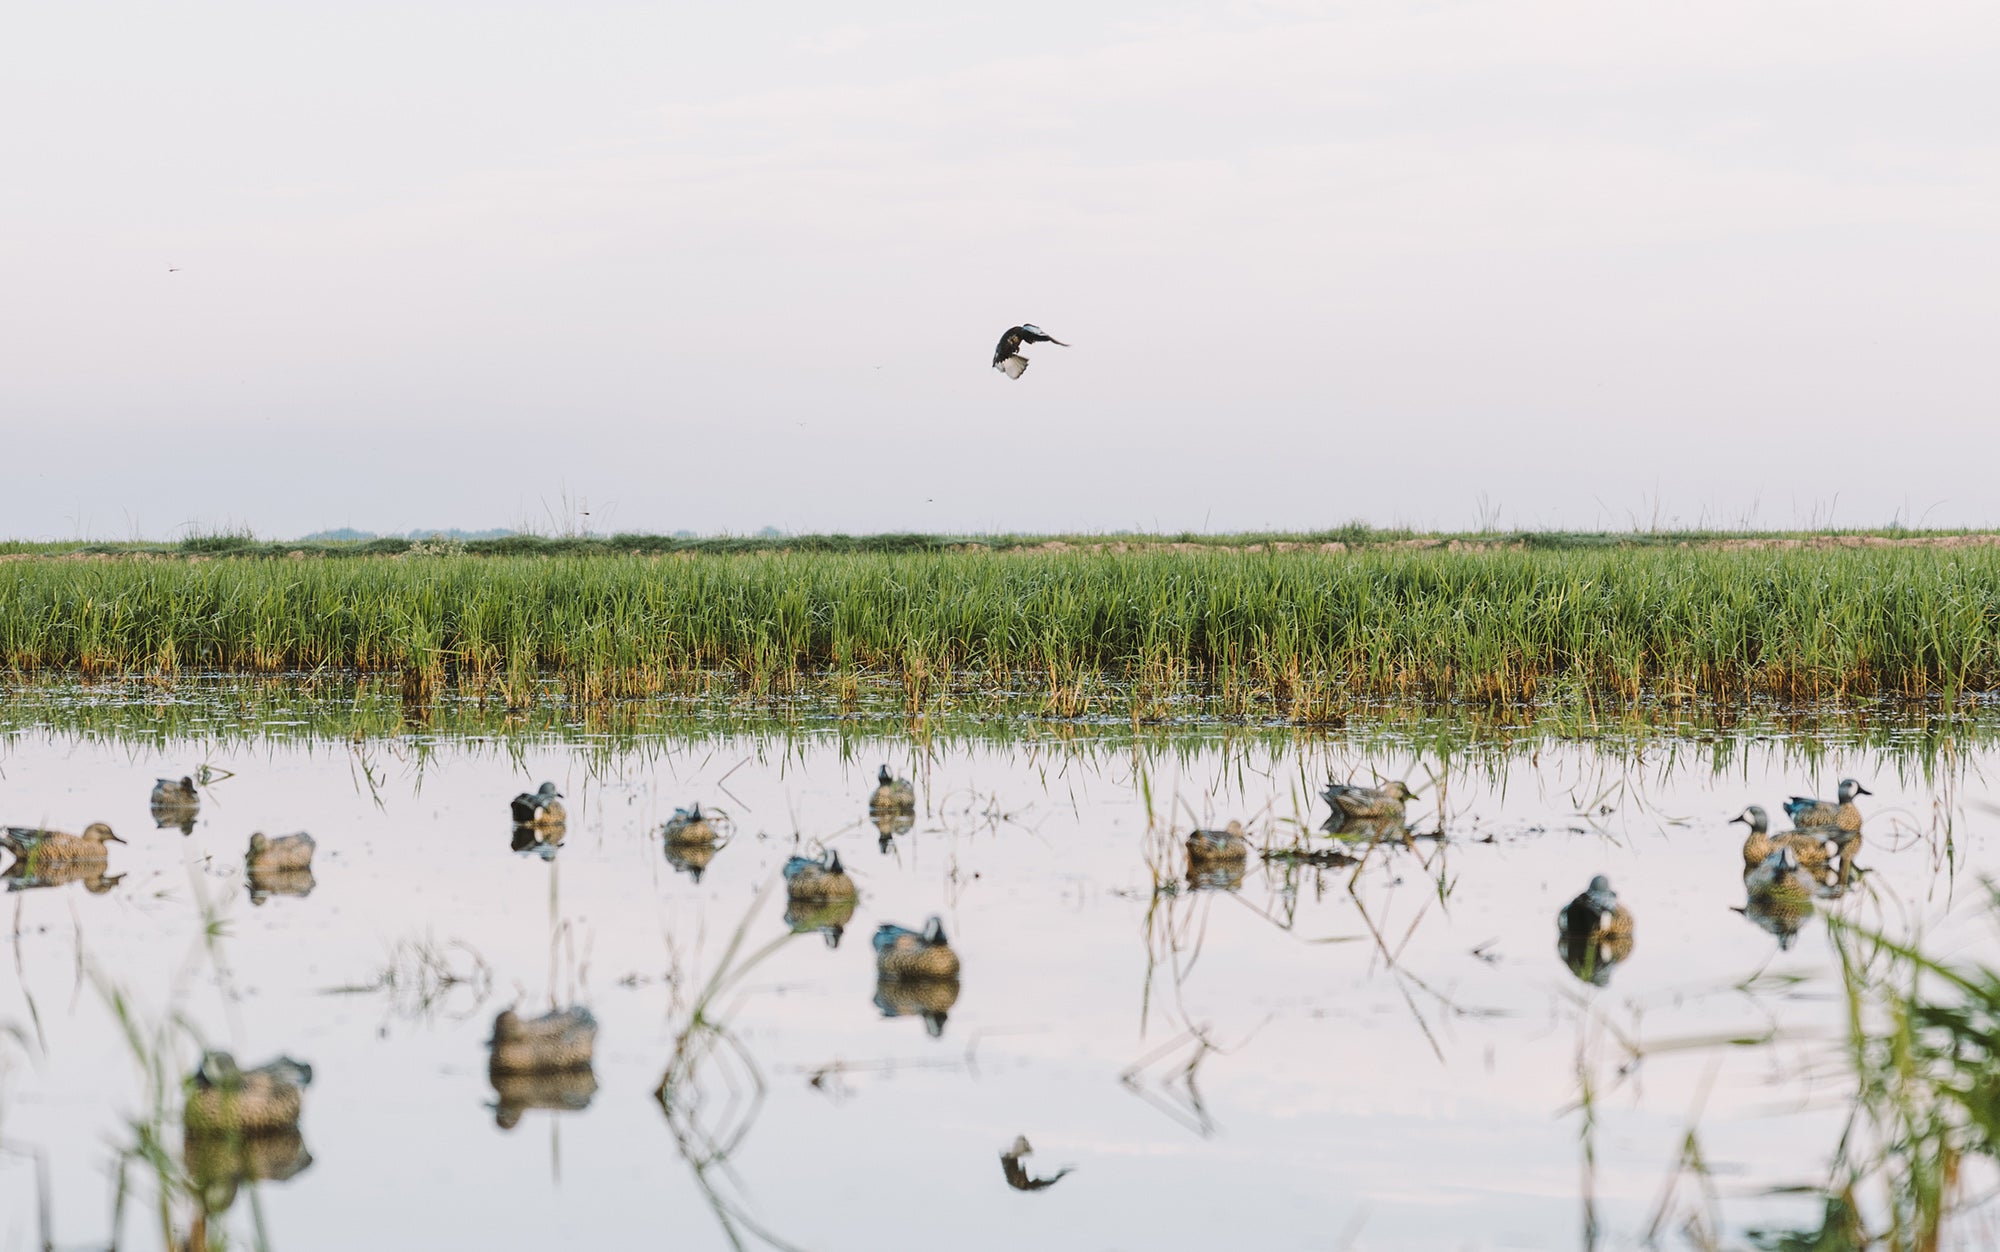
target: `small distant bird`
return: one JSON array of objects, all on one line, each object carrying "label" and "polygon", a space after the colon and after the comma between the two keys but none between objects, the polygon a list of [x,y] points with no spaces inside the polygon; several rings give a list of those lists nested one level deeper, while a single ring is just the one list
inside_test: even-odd
[{"label": "small distant bird", "polygon": [[545,781],[536,791],[519,794],[511,802],[512,818],[518,825],[556,825],[566,823],[566,811],[560,801],[562,796],[553,782]]},{"label": "small distant bird", "polygon": [[913,784],[907,780],[896,778],[887,764],[883,764],[878,770],[878,787],[871,795],[869,803],[871,812],[914,812],[916,805],[916,797]]},{"label": "small distant bird", "polygon": [[184,1115],[185,1128],[193,1134],[218,1133],[255,1134],[289,1129],[298,1123],[302,1102],[301,1090],[313,1080],[311,1066],[283,1057],[251,1070],[242,1070],[228,1052],[208,1051],[189,1083]]},{"label": "small distant bird", "polygon": [[1322,796],[1334,808],[1336,817],[1368,819],[1401,818],[1407,801],[1417,795],[1403,781],[1395,781],[1378,788],[1369,788],[1340,783],[1330,780]]},{"label": "small distant bird", "polygon": [[246,868],[253,874],[263,870],[298,870],[310,868],[316,844],[309,834],[302,832],[273,839],[261,833],[254,833],[250,836],[246,859]]},{"label": "small distant bird", "polygon": [[1605,876],[1599,875],[1592,879],[1587,889],[1558,912],[1559,955],[1577,977],[1598,986],[1607,985],[1611,969],[1629,956],[1633,948],[1633,918],[1620,902]]},{"label": "small distant bird", "polygon": [[685,808],[677,808],[673,816],[664,825],[661,832],[667,843],[678,845],[710,845],[717,842],[717,832],[702,812],[698,802]]},{"label": "small distant bird", "polygon": [[1025,1136],[1018,1136],[1011,1147],[1000,1155],[1007,1184],[1013,1189],[1023,1191],[1037,1191],[1052,1186],[1063,1177],[1073,1171],[1073,1167],[1062,1167],[1049,1177],[1037,1179],[1029,1177],[1023,1161],[1034,1150]]},{"label": "small distant bird", "polygon": [[180,272],[182,267],[168,267],[167,272],[171,273]]},{"label": "small distant bird", "polygon": [[960,971],[959,959],[949,945],[940,918],[934,915],[929,918],[921,932],[885,922],[879,926],[873,940],[880,977],[890,979],[956,979]]},{"label": "small distant bird", "polygon": [[1249,851],[1249,844],[1240,821],[1231,820],[1223,830],[1198,829],[1191,832],[1186,841],[1186,852],[1190,865],[1246,861]]},{"label": "small distant bird", "polygon": [[1753,805],[1745,809],[1732,823],[1742,823],[1750,828],[1742,848],[1746,876],[1763,864],[1778,847],[1790,847],[1801,867],[1809,874],[1816,876],[1824,874],[1831,860],[1831,848],[1837,842],[1823,831],[1790,831],[1772,837],[1768,832],[1768,816],[1762,807]]},{"label": "small distant bird", "polygon": [[1071,346],[1048,334],[1032,324],[1023,324],[1008,329],[999,340],[993,359],[993,368],[1000,370],[1017,381],[1028,367],[1029,361],[1018,353],[1023,344],[1047,342],[1066,347]]},{"label": "small distant bird", "polygon": [[1793,796],[1783,806],[1795,827],[1802,829],[1818,827],[1832,827],[1845,834],[1860,832],[1863,819],[1853,799],[1858,795],[1873,795],[1854,778],[1844,778],[1839,783],[1837,801],[1826,801],[1811,797]]},{"label": "small distant bird", "polygon": [[857,893],[853,881],[844,869],[837,851],[829,849],[817,860],[803,856],[790,857],[782,871],[786,883],[788,899],[793,901],[828,902],[854,899]]}]

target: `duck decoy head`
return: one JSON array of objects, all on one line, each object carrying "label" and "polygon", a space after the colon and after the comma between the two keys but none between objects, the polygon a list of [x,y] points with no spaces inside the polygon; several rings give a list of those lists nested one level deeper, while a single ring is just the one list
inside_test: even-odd
[{"label": "duck decoy head", "polygon": [[101,842],[115,842],[122,843],[126,842],[114,833],[108,824],[101,822],[95,822],[87,826],[83,833],[83,837]]},{"label": "duck decoy head", "polygon": [[1745,824],[1754,832],[1764,832],[1768,830],[1768,815],[1763,807],[1755,805],[1747,806],[1737,817],[1731,819],[1731,824],[1738,823]]},{"label": "duck decoy head", "polygon": [[1853,778],[1845,778],[1840,781],[1838,788],[1838,797],[1841,804],[1849,803],[1858,795],[1873,795],[1870,791]]},{"label": "duck decoy head", "polygon": [[889,786],[893,784],[894,777],[888,764],[882,764],[878,771],[878,784],[882,786]]},{"label": "duck decoy head", "polygon": [[926,921],[922,936],[925,943],[929,945],[945,945],[947,941],[941,918],[936,915],[931,915]]}]

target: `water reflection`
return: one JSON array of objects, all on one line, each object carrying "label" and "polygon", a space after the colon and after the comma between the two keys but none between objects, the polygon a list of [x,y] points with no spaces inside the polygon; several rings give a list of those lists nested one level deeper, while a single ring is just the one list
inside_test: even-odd
[{"label": "water reflection", "polygon": [[291,1180],[314,1163],[297,1125],[287,1125],[254,1135],[223,1132],[189,1132],[184,1135],[182,1156],[189,1183],[195,1190],[202,1213],[209,1218],[221,1216],[232,1208],[242,1183]]},{"label": "water reflection", "polygon": [[1000,1157],[1006,1184],[1014,1190],[1031,1192],[1043,1190],[1052,1186],[1073,1171],[1073,1167],[1065,1166],[1058,1169],[1052,1174],[1041,1178],[1031,1177],[1024,1163],[1025,1158],[1034,1151],[1026,1136],[1017,1136],[1013,1143]]}]

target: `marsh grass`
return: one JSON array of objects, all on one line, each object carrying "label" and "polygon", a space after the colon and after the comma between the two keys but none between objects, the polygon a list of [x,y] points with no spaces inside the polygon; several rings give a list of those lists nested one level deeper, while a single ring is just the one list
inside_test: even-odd
[{"label": "marsh grass", "polygon": [[14,561],[0,584],[0,662],[15,673],[360,672],[393,675],[406,701],[420,705],[445,690],[492,694],[518,705],[546,674],[573,700],[723,690],[771,697],[875,676],[901,685],[906,714],[1003,690],[1038,694],[1048,717],[1117,716],[1141,724],[1167,716],[1174,693],[1196,692],[1241,716],[1338,725],[1358,695],[1507,703],[1568,695],[1580,702],[1772,696],[1793,700],[1844,700],[1884,693],[1916,697],[2000,688],[2000,548],[1768,550],[1673,549],[1260,551],[1026,552],[1014,555],[855,552],[673,557],[415,557],[393,561]]}]

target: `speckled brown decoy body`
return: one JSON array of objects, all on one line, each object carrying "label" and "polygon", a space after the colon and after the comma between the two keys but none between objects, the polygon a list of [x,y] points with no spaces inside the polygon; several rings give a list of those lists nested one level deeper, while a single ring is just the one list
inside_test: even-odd
[{"label": "speckled brown decoy body", "polygon": [[489,1072],[489,1078],[497,1097],[494,1109],[496,1126],[510,1130],[518,1124],[524,1112],[532,1110],[561,1112],[583,1110],[589,1106],[598,1088],[593,1070],[587,1067],[573,1069],[523,1073]]},{"label": "speckled brown decoy body", "polygon": [[1185,845],[1189,866],[1246,862],[1249,855],[1250,846],[1240,821],[1230,820],[1223,830],[1197,829],[1189,834]]},{"label": "speckled brown decoy body", "polygon": [[[46,879],[65,870],[105,866],[108,862],[108,843],[123,842],[106,823],[98,822],[88,826],[81,835],[37,828],[9,827],[0,833],[0,846],[13,854],[23,877]],[[86,876],[71,873],[65,880]]]},{"label": "speckled brown decoy body", "polygon": [[1800,865],[1795,850],[1786,846],[1778,846],[1763,863],[1745,876],[1746,905],[1738,911],[1754,924],[1777,937],[1781,950],[1788,949],[1814,910],[1815,881]]},{"label": "speckled brown decoy body", "polygon": [[797,855],[789,858],[782,871],[786,884],[788,900],[805,902],[852,901],[858,896],[855,885],[842,864],[837,851],[828,849],[817,859]]},{"label": "speckled brown decoy body", "polygon": [[189,1081],[183,1121],[190,1134],[232,1134],[251,1135],[294,1128],[301,1113],[302,1089],[311,1083],[313,1073],[308,1065],[283,1057],[251,1070],[241,1070],[228,1052],[210,1051]]},{"label": "speckled brown decoy body", "polygon": [[246,856],[246,866],[254,870],[289,870],[310,869],[316,844],[310,835],[302,832],[273,838],[260,833],[250,835]]},{"label": "speckled brown decoy body", "polygon": [[714,845],[718,839],[718,833],[714,826],[702,812],[698,803],[678,810],[664,825],[661,833],[667,843],[678,845]]},{"label": "speckled brown decoy body", "polygon": [[1565,905],[1558,915],[1558,951],[1567,966],[1578,978],[1599,986],[1607,985],[1610,971],[1629,957],[1634,947],[1634,919],[1613,892],[1607,878],[1601,875],[1593,879],[1586,890]]},{"label": "speckled brown decoy body", "polygon": [[1831,828],[1845,835],[1858,834],[1862,828],[1862,815],[1854,801],[1856,796],[1873,794],[1855,780],[1847,777],[1839,782],[1837,800],[1831,801],[1799,796],[1791,797],[1783,806],[1797,829]]},{"label": "speckled brown decoy body", "polygon": [[1748,875],[1765,862],[1778,847],[1788,847],[1793,850],[1801,867],[1815,878],[1825,875],[1832,859],[1832,841],[1826,832],[1814,833],[1799,831],[1784,832],[1772,837],[1768,830],[1768,816],[1762,807],[1752,805],[1731,822],[1748,825],[1749,831],[1743,844],[1744,874]]},{"label": "speckled brown decoy body", "polygon": [[566,823],[566,811],[561,801],[561,795],[553,782],[546,781],[534,792],[526,792],[516,796],[510,803],[512,820],[518,825],[560,826]]},{"label": "speckled brown decoy body", "polygon": [[1330,781],[1322,796],[1338,814],[1350,819],[1402,819],[1406,802],[1416,795],[1403,781],[1394,781],[1377,788],[1362,787]]},{"label": "speckled brown decoy body", "polygon": [[873,1001],[884,1017],[916,1016],[924,1021],[927,1034],[934,1038],[942,1035],[949,1013],[959,996],[961,985],[957,978],[929,978],[901,979],[879,974]]},{"label": "speckled brown decoy body", "polygon": [[871,795],[869,803],[872,812],[914,812],[916,805],[916,795],[912,782],[894,777],[888,765],[884,764],[878,769],[878,786]]},{"label": "speckled brown decoy body", "polygon": [[493,1074],[532,1073],[587,1068],[592,1062],[597,1024],[589,1009],[579,1006],[549,1012],[535,1019],[522,1019],[512,1008],[502,1011],[495,1020],[490,1046],[489,1072]]},{"label": "speckled brown decoy body", "polygon": [[921,932],[886,923],[879,926],[873,940],[879,975],[886,978],[906,980],[939,979],[956,979],[961,971],[959,959],[948,943],[940,918],[932,915]]}]

